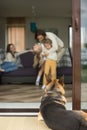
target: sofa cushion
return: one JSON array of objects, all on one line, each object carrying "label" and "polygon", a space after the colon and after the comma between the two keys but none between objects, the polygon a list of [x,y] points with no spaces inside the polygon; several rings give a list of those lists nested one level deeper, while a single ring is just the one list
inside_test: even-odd
[{"label": "sofa cushion", "polygon": [[32,68],[34,56],[35,55],[31,52],[27,52],[20,55],[21,62],[24,68]]},{"label": "sofa cushion", "polygon": [[71,54],[70,56],[69,48],[66,48],[66,49],[65,53],[62,58],[58,64],[58,67],[63,67],[61,66],[66,67],[72,67]]},{"label": "sofa cushion", "polygon": [[0,64],[2,64],[5,58],[5,53],[4,49],[0,48]]},{"label": "sofa cushion", "polygon": [[8,72],[4,73],[6,72],[2,73],[2,76],[36,76],[37,74],[37,70],[33,68],[19,68],[19,69],[14,71]]},{"label": "sofa cushion", "polygon": [[57,74],[58,76],[65,75],[71,75],[72,77],[72,67],[57,67]]}]

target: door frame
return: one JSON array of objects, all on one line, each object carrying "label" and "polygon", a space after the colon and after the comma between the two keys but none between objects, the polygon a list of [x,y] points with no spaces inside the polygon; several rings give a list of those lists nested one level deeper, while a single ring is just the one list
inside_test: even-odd
[{"label": "door frame", "polygon": [[75,109],[79,110],[81,107],[81,50],[80,52],[81,48],[81,42],[80,27],[81,27],[80,24],[81,26],[80,21],[80,14],[81,16],[80,11],[80,0],[72,0],[72,29],[73,27],[72,31],[73,29],[72,35],[73,33],[73,44],[72,42],[73,46],[72,44],[73,50],[73,55],[72,53],[73,57],[73,81],[72,96],[72,109],[76,110]]},{"label": "door frame", "polygon": [[[73,41],[72,45],[73,49],[71,50],[73,50],[72,54],[73,60],[73,81],[72,96],[72,109],[75,110],[75,109],[79,110],[81,107],[81,50],[80,52],[81,48],[81,44],[80,27],[81,27],[80,24],[80,0],[72,0],[72,27]],[[40,111],[36,108],[32,109],[33,108],[28,109],[30,108],[26,109],[2,109],[4,108],[0,109],[0,112],[36,112]]]}]

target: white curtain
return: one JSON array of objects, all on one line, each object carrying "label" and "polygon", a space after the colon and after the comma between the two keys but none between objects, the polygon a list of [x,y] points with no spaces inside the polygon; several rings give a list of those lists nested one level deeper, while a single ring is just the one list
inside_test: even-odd
[{"label": "white curtain", "polygon": [[11,43],[15,44],[17,51],[23,51],[25,47],[24,44],[25,46],[25,38],[24,33],[25,35],[24,31],[24,27],[16,27],[12,26],[14,27],[10,26],[12,27],[8,27],[8,44]]}]

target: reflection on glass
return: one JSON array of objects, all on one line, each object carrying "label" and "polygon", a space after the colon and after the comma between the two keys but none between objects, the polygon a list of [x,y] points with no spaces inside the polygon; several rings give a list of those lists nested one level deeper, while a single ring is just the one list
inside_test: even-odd
[{"label": "reflection on glass", "polygon": [[81,0],[81,109],[87,109],[86,107],[87,105],[87,9],[86,4],[87,6],[87,0]]}]

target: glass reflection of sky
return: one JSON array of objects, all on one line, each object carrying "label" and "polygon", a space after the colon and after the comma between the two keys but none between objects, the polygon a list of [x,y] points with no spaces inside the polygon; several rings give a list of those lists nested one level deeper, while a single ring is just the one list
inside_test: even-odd
[{"label": "glass reflection of sky", "polygon": [[87,43],[87,0],[81,0],[81,44],[82,42],[81,46],[84,47],[84,43]]}]

